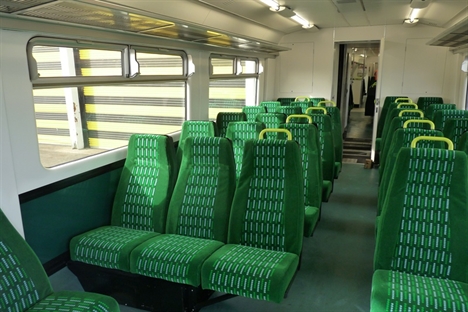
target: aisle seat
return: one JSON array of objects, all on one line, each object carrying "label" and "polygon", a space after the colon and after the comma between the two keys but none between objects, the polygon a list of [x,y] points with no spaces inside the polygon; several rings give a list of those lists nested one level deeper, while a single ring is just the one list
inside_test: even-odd
[{"label": "aisle seat", "polygon": [[440,311],[448,309],[455,311],[463,311],[468,309],[468,246],[465,241],[468,236],[468,213],[466,208],[468,204],[468,161],[466,153],[444,149],[402,148],[398,157],[382,212],[376,243],[371,300],[371,311]]},{"label": "aisle seat", "polygon": [[424,113],[421,110],[417,109],[395,108],[393,108],[387,115],[381,139],[379,145],[379,151],[382,151],[384,147],[388,133],[394,131],[394,127],[390,131],[392,120],[396,117],[403,117],[401,116],[410,117],[424,117]]},{"label": "aisle seat", "polygon": [[[322,200],[322,184],[323,184],[320,142],[317,126],[312,123],[312,117],[308,115],[290,115],[282,128],[288,130],[292,135],[293,140],[299,143],[303,168],[305,216],[304,233],[304,237],[311,237],[320,216],[320,212]],[[295,123],[291,123],[292,118],[302,118],[308,121],[308,124]]]},{"label": "aisle seat", "polygon": [[291,102],[290,106],[295,106],[300,108],[301,110],[301,112],[297,114],[301,114],[301,113],[305,114],[308,108],[313,106],[313,103],[309,101],[293,101],[295,102]]},{"label": "aisle seat", "polygon": [[189,137],[184,147],[182,164],[170,203],[167,219],[166,233],[155,237],[139,245],[132,251],[130,259],[130,269],[133,273],[197,287],[201,282],[200,272],[203,262],[216,250],[223,246],[227,239],[228,220],[235,187],[235,169],[233,152],[231,143],[227,138],[211,137]]},{"label": "aisle seat", "polygon": [[297,142],[290,140],[265,140],[248,140],[245,146],[243,167],[237,186],[230,215],[228,244],[213,253],[204,263],[202,269],[202,288],[250,298],[278,302],[282,301],[297,269],[302,248],[304,216],[303,172],[301,162],[301,152]]},{"label": "aisle seat", "polygon": [[450,119],[457,119],[468,118],[468,111],[464,110],[454,109],[449,109],[447,110],[439,110],[434,113],[434,122],[437,130],[443,131],[446,121]]},{"label": "aisle seat", "polygon": [[434,118],[434,113],[439,110],[453,109],[457,109],[455,104],[430,104],[427,109],[426,113],[425,114],[427,118],[433,120]]},{"label": "aisle seat", "polygon": [[321,101],[316,105],[323,107],[327,110],[327,114],[331,117],[332,123],[332,131],[334,139],[335,155],[335,161],[340,163],[337,173],[341,172],[343,155],[343,134],[341,120],[341,113],[339,109],[334,101],[329,101],[323,100],[325,101]]},{"label": "aisle seat", "polygon": [[216,130],[216,126],[214,122],[210,121],[204,121],[188,120],[183,123],[179,140],[178,145],[176,157],[179,166],[182,160],[182,155],[184,148],[185,140],[189,137],[214,137],[217,135]]},{"label": "aisle seat", "polygon": [[251,122],[255,122],[257,114],[262,113],[266,113],[266,108],[262,106],[245,106],[242,108],[242,112],[246,113],[247,121]]},{"label": "aisle seat", "polygon": [[70,240],[70,256],[73,261],[77,261],[97,266],[125,271],[130,271],[129,261],[130,252],[141,243],[165,231],[167,211],[169,203],[175,183],[177,171],[175,156],[174,145],[171,137],[162,135],[142,134],[135,134],[130,137],[127,155],[114,199],[110,225],[97,228],[74,237]]},{"label": "aisle seat", "polygon": [[460,139],[461,135],[467,131],[468,131],[468,118],[462,118],[460,119],[448,119],[445,123],[443,130],[443,132],[444,136],[448,138],[453,142],[454,146],[454,148],[458,150],[458,146]]},{"label": "aisle seat", "polygon": [[468,153],[468,132],[464,132],[460,137],[458,144],[457,150],[465,152],[467,155]]},{"label": "aisle seat", "polygon": [[[291,103],[291,106],[280,106],[276,108],[276,112],[279,113],[285,114],[287,116],[294,114],[301,114],[302,112],[302,111],[301,107],[295,106],[294,107]],[[295,103],[297,102],[292,102]]]},{"label": "aisle seat", "polygon": [[115,312],[120,311],[119,305],[113,298],[103,295],[93,293],[65,291],[54,292],[42,265],[32,249],[11,224],[0,208],[0,270],[1,274],[0,283],[0,311],[7,311],[15,312],[28,311],[61,311],[65,312],[84,311]]},{"label": "aisle seat", "polygon": [[[270,128],[272,129],[279,128],[282,124],[286,122],[286,115],[282,113],[273,112],[275,113],[261,113],[257,115],[256,120],[257,122],[261,122],[265,124],[266,128]],[[276,133],[268,133],[266,137],[271,139],[276,138]]]},{"label": "aisle seat", "polygon": [[428,109],[431,104],[444,104],[443,98],[439,97],[419,97],[417,101],[418,106],[422,111],[426,113]]},{"label": "aisle seat", "polygon": [[219,112],[216,119],[217,135],[220,137],[226,137],[226,133],[228,126],[230,122],[239,121],[246,121],[247,117],[245,113],[243,112]]},{"label": "aisle seat", "polygon": [[310,97],[310,102],[312,102],[312,106],[318,106],[318,103],[322,101],[323,101],[327,100],[325,98],[317,97],[312,97],[311,99]]},{"label": "aisle seat", "polygon": [[387,114],[389,110],[390,105],[396,101],[398,99],[404,99],[408,102],[412,102],[413,101],[409,98],[405,96],[386,96],[384,102],[384,103],[379,114],[379,118],[377,127],[376,138],[381,138]]},{"label": "aisle seat", "polygon": [[260,103],[260,106],[265,107],[267,113],[272,113],[276,112],[276,108],[282,105],[283,104],[278,101],[264,101]]},{"label": "aisle seat", "polygon": [[295,98],[278,98],[277,101],[280,102],[282,106],[290,106],[290,103],[295,101],[297,99]]},{"label": "aisle seat", "polygon": [[265,125],[261,122],[231,122],[228,127],[226,137],[232,141],[234,155],[236,167],[236,178],[239,178],[242,166],[245,142],[250,139],[257,139],[261,131],[265,129]]}]

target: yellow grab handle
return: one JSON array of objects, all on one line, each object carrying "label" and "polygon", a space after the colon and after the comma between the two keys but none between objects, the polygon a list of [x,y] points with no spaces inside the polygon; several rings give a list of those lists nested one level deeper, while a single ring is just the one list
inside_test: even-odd
[{"label": "yellow grab handle", "polygon": [[323,113],[326,114],[327,114],[327,110],[323,107],[309,107],[308,109],[307,107],[306,113],[309,113],[309,111],[316,110],[323,110]]},{"label": "yellow grab handle", "polygon": [[411,119],[406,121],[405,121],[403,125],[403,128],[407,128],[408,124],[413,123],[426,123],[430,125],[430,129],[433,130],[435,129],[435,124],[430,120],[421,120]]},{"label": "yellow grab handle", "polygon": [[399,103],[400,101],[404,101],[408,103],[413,103],[412,99],[407,97],[405,98],[397,98],[395,101],[395,103]]},{"label": "yellow grab handle", "polygon": [[412,112],[419,113],[420,115],[420,117],[424,117],[424,112],[422,110],[416,109],[405,109],[401,111],[400,111],[398,116],[400,117],[403,116],[404,113]]},{"label": "yellow grab handle", "polygon": [[299,96],[295,98],[295,101],[310,102],[310,98],[306,96]]},{"label": "yellow grab handle", "polygon": [[418,109],[418,105],[415,103],[411,103],[407,102],[409,103],[402,102],[404,103],[399,103],[397,106],[397,108],[401,108],[401,106],[412,106],[415,108],[413,109]]},{"label": "yellow grab handle", "polygon": [[448,150],[453,150],[454,148],[453,142],[449,139],[444,137],[439,137],[423,136],[419,136],[412,140],[411,144],[411,148],[416,148],[416,145],[418,141],[424,140],[437,141],[446,142],[448,146]]},{"label": "yellow grab handle", "polygon": [[304,118],[308,119],[310,125],[311,124],[313,123],[312,117],[310,115],[302,114],[291,114],[293,115],[289,115],[286,120],[286,123],[289,123],[292,118]]},{"label": "yellow grab handle", "polygon": [[264,139],[264,134],[268,132],[285,133],[287,134],[288,138],[288,140],[292,140],[292,135],[290,131],[286,129],[272,128],[267,128],[262,130],[259,135],[259,139]]},{"label": "yellow grab handle", "polygon": [[325,104],[325,107],[327,103],[331,103],[332,105],[330,106],[335,107],[336,107],[336,103],[334,101],[328,100],[323,100],[325,101],[320,101],[317,105],[317,106],[321,106],[321,104]]}]

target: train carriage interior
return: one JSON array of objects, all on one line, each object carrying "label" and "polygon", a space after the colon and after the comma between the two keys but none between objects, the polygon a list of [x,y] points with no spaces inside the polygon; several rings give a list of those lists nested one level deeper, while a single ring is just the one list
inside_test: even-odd
[{"label": "train carriage interior", "polygon": [[468,2],[464,0],[152,0],[0,0],[0,312],[33,311],[359,311],[468,311],[468,300]]}]

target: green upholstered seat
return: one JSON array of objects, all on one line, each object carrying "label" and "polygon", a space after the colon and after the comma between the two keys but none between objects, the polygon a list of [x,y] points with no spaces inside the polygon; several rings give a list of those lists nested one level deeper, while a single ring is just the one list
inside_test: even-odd
[{"label": "green upholstered seat", "polygon": [[[276,113],[261,113],[257,115],[256,120],[257,122],[261,122],[265,124],[266,128],[279,128],[282,124],[286,122],[286,115],[282,113],[278,113],[274,112]],[[267,138],[276,138],[276,133],[267,133]]]},{"label": "green upholstered seat", "polygon": [[301,108],[301,112],[298,114],[302,113],[305,114],[307,110],[309,107],[314,106],[312,102],[302,101],[293,101],[295,102],[291,102],[290,106],[294,106],[299,107]]},{"label": "green upholstered seat", "polygon": [[244,149],[245,141],[249,139],[258,139],[260,133],[265,127],[264,123],[258,122],[232,122],[228,127],[226,137],[232,141],[236,166],[236,178],[239,178],[242,166]]},{"label": "green upholstered seat", "polygon": [[468,118],[468,111],[464,110],[453,109],[449,109],[447,110],[439,110],[434,113],[434,123],[437,130],[443,131],[446,121],[450,119],[457,119]]},{"label": "green upholstered seat", "polygon": [[[398,153],[402,147],[410,147],[411,142],[417,137],[424,136],[442,137],[443,135],[441,131],[418,128],[399,128],[394,133],[390,146],[386,155],[385,162],[380,164],[379,168],[380,178],[380,182],[378,198],[378,206],[377,215],[380,215],[386,193],[388,189],[390,178],[393,172]],[[423,140],[418,143],[418,146],[425,148],[445,148],[445,143],[438,141],[427,141]]]},{"label": "green upholstered seat", "polygon": [[260,103],[260,106],[265,107],[266,111],[269,112],[276,112],[276,108],[282,105],[281,104],[279,101],[264,101]]},{"label": "green upholstered seat", "polygon": [[450,109],[457,109],[455,104],[430,104],[427,109],[425,115],[428,118],[432,120],[433,120],[434,116],[434,113],[439,110]]},{"label": "green upholstered seat", "polygon": [[304,201],[305,205],[304,234],[305,237],[309,237],[312,235],[320,215],[320,211],[322,199],[322,188],[323,182],[320,143],[319,134],[316,125],[310,124],[286,123],[281,127],[290,131],[294,140],[298,142],[301,149],[302,162],[304,175]]},{"label": "green upholstered seat", "polygon": [[468,132],[464,132],[460,137],[458,143],[457,150],[462,151],[464,151],[467,155],[468,153]]},{"label": "green upholstered seat", "polygon": [[443,131],[444,136],[448,138],[453,142],[455,150],[456,149],[458,149],[458,146],[461,135],[467,131],[468,131],[468,118],[462,118],[460,119],[448,119],[445,123]]},{"label": "green upholstered seat", "polygon": [[418,108],[422,110],[426,113],[428,109],[428,107],[432,104],[442,104],[444,103],[443,98],[439,97],[419,97],[417,101],[418,107]]},{"label": "green upholstered seat", "polygon": [[182,155],[184,147],[185,141],[188,137],[212,137],[216,136],[216,127],[214,122],[210,121],[200,121],[188,120],[183,123],[178,145],[176,157],[179,165],[182,160]]},{"label": "green upholstered seat", "polygon": [[265,139],[267,140],[250,140],[245,143],[244,162],[231,209],[228,244],[222,247],[206,260],[202,268],[202,288],[258,299],[276,302],[281,302],[297,268],[302,247],[304,215],[303,173],[301,163],[301,152],[299,146],[295,141]]},{"label": "green upholstered seat", "polygon": [[62,311],[66,312],[83,311],[109,312],[114,311],[120,311],[118,304],[113,298],[106,296],[92,293],[63,291],[54,293],[47,276],[39,260],[27,243],[14,228],[0,209],[0,311],[10,312],[33,311]]},{"label": "green upholstered seat", "polygon": [[247,121],[247,117],[245,113],[243,112],[219,112],[216,119],[217,135],[221,137],[226,137],[226,134],[227,128],[230,122],[239,121]]},{"label": "green upholstered seat", "polygon": [[[465,153],[443,149],[402,148],[399,154],[381,215],[377,235],[374,264],[375,273],[373,283],[371,301],[371,311],[409,311],[409,307],[420,305],[426,306],[420,311],[464,311],[460,306],[460,302],[465,304],[466,309],[468,290],[466,285],[468,278],[468,245],[465,240],[468,235],[468,212],[466,208],[468,204],[468,158]],[[430,298],[443,296],[446,302],[446,308],[441,300],[434,300]],[[426,285],[431,285],[430,291],[426,292]]]},{"label": "green upholstered seat", "polygon": [[383,150],[388,133],[393,132],[390,128],[395,129],[391,127],[391,123],[394,118],[399,116],[401,112],[405,111],[401,117],[421,117],[421,111],[416,109],[396,108],[396,107],[394,108],[388,112],[385,123],[380,142],[380,147],[379,151]]},{"label": "green upholstered seat", "polygon": [[335,176],[335,172],[337,169],[335,163],[335,156],[334,143],[332,131],[332,125],[330,116],[323,114],[312,114],[313,121],[317,126],[319,130],[319,135],[321,147],[322,159],[323,187],[322,200],[326,202],[329,198],[333,189],[333,183]]},{"label": "green upholstered seat", "polygon": [[247,120],[247,121],[251,122],[255,122],[257,114],[262,113],[266,113],[266,108],[262,106],[244,106],[242,109],[242,111],[246,114]]},{"label": "green upholstered seat", "polygon": [[74,237],[70,242],[70,254],[72,260],[86,263],[107,268],[129,271],[129,260],[130,252],[139,244],[165,231],[167,211],[176,178],[177,170],[175,162],[175,153],[172,138],[164,135],[134,134],[129,141],[127,157],[121,175],[114,200],[111,221],[111,225],[97,228]]},{"label": "green upholstered seat", "polygon": [[281,103],[282,106],[290,106],[291,102],[294,102],[295,100],[295,98],[278,98],[277,101]]},{"label": "green upholstered seat", "polygon": [[375,147],[376,151],[380,151],[380,145],[383,131],[386,120],[387,115],[390,110],[391,103],[392,104],[394,104],[397,99],[400,99],[407,98],[409,102],[411,100],[405,96],[387,96],[384,101],[384,103],[379,115],[378,126],[377,124],[376,142]]},{"label": "green upholstered seat", "polygon": [[313,104],[310,106],[318,106],[318,103],[322,101],[323,101],[327,100],[324,98],[316,97],[314,98],[310,98],[310,102]]},{"label": "green upholstered seat", "polygon": [[231,143],[227,138],[211,137],[192,137],[187,139],[184,149],[182,163],[169,207],[167,220],[166,233],[155,237],[141,244],[132,251],[130,263],[131,272],[197,287],[201,281],[200,274],[202,265],[206,258],[223,245],[227,240],[227,231],[230,210],[235,187],[235,168],[233,152]]},{"label": "green upholstered seat", "polygon": [[301,114],[302,112],[302,111],[301,107],[297,106],[294,106],[293,103],[297,103],[298,102],[294,102],[290,105],[292,106],[280,106],[276,108],[276,112],[285,114],[287,116],[294,114]]},{"label": "green upholstered seat", "polygon": [[[335,156],[335,166],[336,164],[335,178],[338,178],[338,175],[341,171],[342,166],[343,150],[343,134],[341,120],[341,113],[339,109],[335,106],[322,106],[327,110],[327,114],[331,117],[332,125],[332,132],[334,140]],[[327,104],[326,102],[322,101],[323,104]],[[323,105],[320,102],[319,105]],[[326,101],[329,102],[331,101]]]}]

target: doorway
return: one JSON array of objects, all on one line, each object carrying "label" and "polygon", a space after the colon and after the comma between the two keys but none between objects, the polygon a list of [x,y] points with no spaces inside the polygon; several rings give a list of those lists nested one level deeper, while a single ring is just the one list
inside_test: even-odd
[{"label": "doorway", "polygon": [[379,65],[380,41],[372,41],[370,42],[355,42],[339,43],[338,69],[335,76],[335,82],[337,86],[337,103],[342,113],[343,139],[343,162],[358,163],[365,163],[367,159],[371,159],[371,155],[374,115],[374,101],[376,97],[377,86],[374,77]]}]

